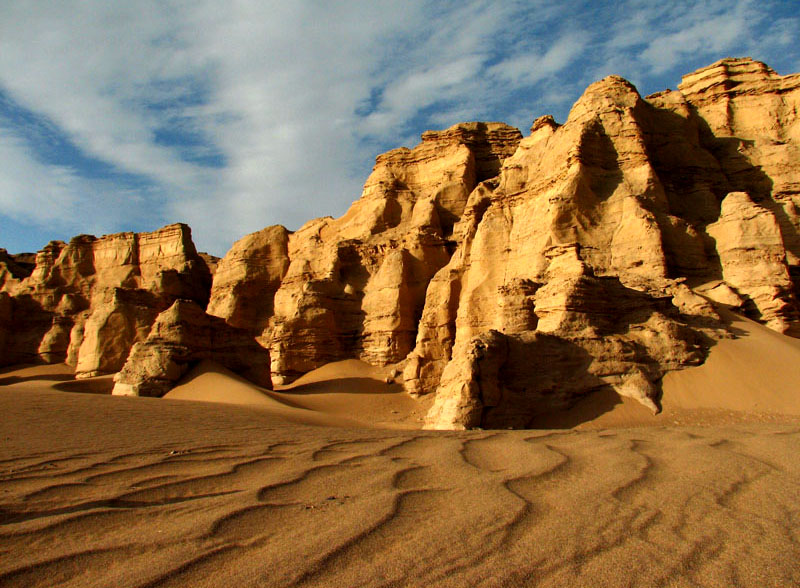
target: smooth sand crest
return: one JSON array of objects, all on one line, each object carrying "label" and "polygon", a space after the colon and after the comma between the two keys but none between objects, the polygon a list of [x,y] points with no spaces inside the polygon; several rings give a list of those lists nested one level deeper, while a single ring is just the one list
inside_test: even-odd
[{"label": "smooth sand crest", "polygon": [[433,399],[427,396],[416,400],[405,393],[401,385],[391,380],[392,366],[379,368],[358,360],[343,360],[325,365],[304,375],[290,385],[281,387],[271,393],[274,397],[303,408],[356,419],[365,425],[383,428],[420,428]]},{"label": "smooth sand crest", "polygon": [[196,366],[169,392],[163,398],[167,400],[179,400],[221,404],[228,404],[245,406],[268,412],[277,417],[292,422],[312,425],[353,427],[366,426],[345,417],[309,410],[275,398],[270,391],[263,389],[233,373],[215,362],[206,360]]},{"label": "smooth sand crest", "polygon": [[163,398],[175,400],[190,400],[263,407],[267,409],[282,410],[291,408],[272,398],[264,391],[250,382],[213,361],[204,360],[188,372]]},{"label": "smooth sand crest", "polygon": [[398,384],[385,382],[387,368],[377,368],[358,360],[348,360],[332,363],[310,372],[291,384],[274,391],[261,388],[233,373],[217,363],[206,360],[194,367],[164,398],[172,400],[185,400],[242,405],[269,411],[278,416],[306,424],[333,426],[380,428],[418,428],[429,402],[418,402],[408,396]]}]

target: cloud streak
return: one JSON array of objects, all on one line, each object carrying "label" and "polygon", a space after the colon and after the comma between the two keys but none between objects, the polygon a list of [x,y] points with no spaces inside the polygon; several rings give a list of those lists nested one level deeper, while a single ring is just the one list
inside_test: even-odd
[{"label": "cloud streak", "polygon": [[[551,111],[562,117],[586,84],[607,73],[619,73],[640,84],[654,85],[721,57],[746,50],[778,67],[771,55],[792,66],[800,61],[790,32],[798,29],[797,17],[777,4],[707,2],[682,6],[631,1],[618,8],[616,3],[489,1],[330,3],[241,0],[224,4],[214,0],[117,3],[64,1],[9,3],[0,22],[0,89],[42,123],[21,125],[15,111],[0,112],[0,245],[13,249],[14,223],[26,223],[31,241],[54,230],[96,231],[145,230],[178,220],[191,223],[198,246],[221,255],[235,238],[275,222],[294,228],[314,216],[341,214],[357,196],[376,153],[415,140],[421,131],[466,120],[503,120],[525,128],[534,117]],[[774,36],[758,32],[769,13]],[[47,126],[59,140],[48,150]]]}]

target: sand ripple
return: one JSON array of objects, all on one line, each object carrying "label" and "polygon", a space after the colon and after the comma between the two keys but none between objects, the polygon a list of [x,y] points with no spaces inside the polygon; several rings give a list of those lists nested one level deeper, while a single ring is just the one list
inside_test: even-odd
[{"label": "sand ripple", "polygon": [[727,428],[657,428],[535,434],[522,431],[451,433],[359,431],[270,426],[266,423],[257,434],[229,435],[225,443],[191,436],[178,448],[172,440],[140,438],[138,448],[44,451],[4,456],[0,464],[0,586],[566,586],[784,586],[800,584],[800,461],[800,429],[785,425],[745,425]]}]

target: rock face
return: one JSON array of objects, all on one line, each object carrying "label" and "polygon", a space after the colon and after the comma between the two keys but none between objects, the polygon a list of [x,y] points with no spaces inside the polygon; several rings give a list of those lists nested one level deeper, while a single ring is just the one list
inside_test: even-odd
[{"label": "rock face", "polygon": [[224,319],[232,326],[250,331],[258,337],[263,333],[274,313],[274,298],[289,265],[288,246],[290,233],[283,226],[272,226],[246,236],[235,243],[225,257],[217,264],[207,313]]},{"label": "rock face", "polygon": [[[614,75],[589,86],[561,126],[549,115],[535,120],[527,137],[501,123],[463,123],[442,131],[424,133],[420,145],[380,154],[360,198],[341,219],[317,218],[293,233],[273,226],[239,240],[216,268],[207,315],[201,310],[209,296],[208,271],[177,225],[145,236],[122,235],[52,244],[39,253],[34,271],[7,254],[0,254],[0,342],[13,340],[14,360],[34,357],[75,362],[79,375],[118,370],[133,342],[138,342],[119,376],[116,393],[162,394],[189,364],[216,352],[209,340],[225,342],[218,361],[265,384],[264,361],[271,361],[272,380],[282,384],[331,361],[355,357],[376,365],[396,364],[408,393],[436,395],[425,425],[432,428],[519,427],[606,386],[657,411],[660,379],[668,371],[702,363],[713,340],[731,336],[709,301],[735,306],[783,334],[800,335],[800,75],[782,76],[752,59],[726,59],[684,77],[678,88],[642,98],[632,84]],[[142,242],[159,242],[160,255],[143,253]]]},{"label": "rock face", "polygon": [[[441,132],[425,132],[421,144],[413,149],[397,149],[378,157],[374,170],[365,185],[362,196],[341,219],[322,218],[310,222],[289,236],[285,250],[280,229],[268,229],[263,238],[271,241],[265,274],[246,279],[241,291],[265,292],[262,309],[250,311],[257,327],[266,326],[259,339],[269,346],[275,383],[285,383],[328,362],[354,357],[379,365],[401,361],[414,348],[417,325],[424,306],[426,287],[436,271],[447,263],[456,244],[452,232],[477,184],[496,174],[503,160],[514,152],[522,135],[517,130],[501,123],[466,123]],[[245,267],[236,259],[247,243],[237,246],[220,264],[212,295],[211,312],[226,317],[225,293],[232,291],[222,274],[222,267]],[[274,279],[283,272],[278,288]]]},{"label": "rock face", "polygon": [[190,229],[185,225],[175,224],[150,233],[121,233],[98,238],[84,235],[73,238],[69,243],[52,242],[36,255],[35,268],[26,276],[0,255],[0,276],[7,276],[2,286],[11,307],[7,339],[2,356],[2,363],[66,362],[76,367],[76,376],[83,377],[118,371],[124,363],[133,344],[146,338],[158,313],[167,308],[178,298],[192,299],[205,307],[209,297],[211,277],[205,262],[199,257],[192,242]]},{"label": "rock face", "polygon": [[795,335],[799,334],[800,323],[794,288],[786,261],[787,253],[783,243],[780,227],[774,215],[768,210],[754,203],[746,192],[731,192],[723,199],[719,220],[707,227],[708,234],[715,240],[725,282],[746,299],[749,304],[748,310],[768,326],[778,331]]},{"label": "rock face", "polygon": [[0,291],[12,289],[23,279],[29,276],[33,271],[35,264],[30,262],[29,258],[32,254],[13,255],[8,253],[7,250],[0,248]]},{"label": "rock face", "polygon": [[[560,128],[549,119],[539,119],[513,156],[505,160],[494,190],[474,193],[456,232],[463,236],[451,261],[431,281],[415,347],[404,372],[407,389],[418,394],[436,388],[436,401],[428,417],[428,427],[524,426],[532,414],[568,404],[586,391],[607,385],[656,409],[659,379],[665,371],[703,362],[707,338],[725,336],[712,308],[687,287],[716,281],[743,302],[746,310],[780,332],[795,334],[798,323],[795,258],[790,254],[797,231],[797,110],[800,76],[780,77],[761,64],[747,60],[727,60],[685,78],[680,92],[661,93],[644,101],[627,81],[613,76],[590,86]],[[769,167],[776,179],[767,181]]]},{"label": "rock face", "polygon": [[170,390],[190,368],[203,360],[212,360],[263,387],[271,388],[268,351],[259,345],[248,331],[229,326],[223,319],[206,314],[202,308],[194,302],[180,299],[174,302],[170,308],[159,314],[146,340],[135,344],[125,365],[115,377],[114,395],[127,395],[160,397]]}]

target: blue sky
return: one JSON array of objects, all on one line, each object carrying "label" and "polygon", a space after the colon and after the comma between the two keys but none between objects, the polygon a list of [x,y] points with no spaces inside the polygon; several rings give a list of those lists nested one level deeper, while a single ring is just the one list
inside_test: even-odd
[{"label": "blue sky", "polygon": [[75,234],[152,230],[174,221],[188,222],[199,248],[222,256],[237,238],[273,223],[295,229],[314,216],[340,216],[358,195],[378,153],[402,145],[415,146],[421,132],[471,120],[499,120],[520,127],[524,134],[537,116],[552,113],[561,123],[587,84],[613,73],[631,80],[643,95],[679,84],[681,75],[727,56],[753,56],[782,74],[800,72],[800,2],[794,1],[621,2],[455,1],[212,1],[0,0],[0,246],[14,252],[38,250],[51,239],[67,240]]}]

